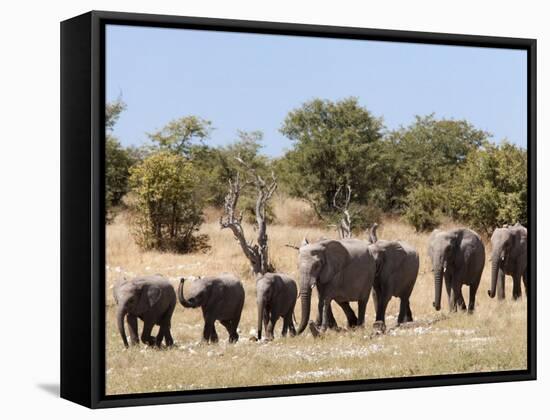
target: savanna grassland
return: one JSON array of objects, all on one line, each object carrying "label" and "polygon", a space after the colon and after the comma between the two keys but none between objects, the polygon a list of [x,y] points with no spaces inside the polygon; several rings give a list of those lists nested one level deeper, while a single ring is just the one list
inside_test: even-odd
[{"label": "savanna grassland", "polygon": [[[385,335],[375,335],[371,326],[375,317],[372,299],[367,305],[366,328],[339,332],[329,331],[323,337],[314,339],[307,329],[300,337],[280,338],[282,320],[277,323],[275,340],[271,342],[256,342],[248,339],[255,334],[256,319],[255,282],[248,263],[229,230],[220,230],[217,211],[209,210],[200,232],[209,236],[209,250],[188,254],[179,254],[140,250],[133,240],[125,214],[121,213],[107,228],[106,349],[106,394],[117,394],[311,382],[522,369],[527,368],[527,303],[525,297],[517,302],[511,302],[511,279],[507,278],[505,302],[500,303],[486,295],[490,277],[487,260],[477,297],[475,314],[461,313],[449,314],[444,293],[441,313],[432,308],[434,290],[431,266],[426,253],[428,234],[415,232],[411,226],[396,220],[385,219],[378,232],[381,239],[404,240],[416,248],[420,255],[420,272],[410,301],[415,323],[397,328],[398,300],[393,298],[388,307],[386,321],[388,329]],[[179,277],[213,275],[222,272],[232,272],[242,279],[246,293],[245,304],[239,328],[241,340],[233,345],[228,344],[226,330],[220,325],[215,326],[221,339],[217,345],[200,344],[203,325],[200,309],[185,309],[178,303],[172,321],[173,348],[159,350],[142,345],[125,350],[116,325],[112,285],[119,276],[158,273],[170,278],[176,288]],[[273,202],[277,222],[268,226],[271,259],[278,271],[289,273],[298,281],[297,251],[284,244],[299,244],[303,238],[336,237],[336,230],[317,225],[312,227],[312,212],[305,203],[275,195]],[[345,327],[345,317],[337,306],[333,305],[334,312],[340,326]],[[243,225],[250,239],[254,233],[251,225]],[[316,298],[314,294],[312,305],[312,317],[316,316]],[[298,319],[300,314],[298,302],[295,312]],[[463,295],[468,299],[468,290],[465,286]],[[490,245],[485,242],[488,259]]]}]

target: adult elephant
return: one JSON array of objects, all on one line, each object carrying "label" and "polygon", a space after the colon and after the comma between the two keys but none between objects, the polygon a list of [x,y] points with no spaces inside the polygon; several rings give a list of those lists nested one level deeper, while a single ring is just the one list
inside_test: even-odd
[{"label": "adult elephant", "polygon": [[491,289],[487,292],[492,299],[496,294],[499,300],[505,299],[505,275],[511,275],[513,279],[513,300],[518,299],[521,295],[521,288],[520,281],[523,277],[524,287],[527,292],[527,229],[518,223],[511,227],[496,228],[491,238],[492,250],[491,258],[492,262],[491,269]]},{"label": "adult elephant", "polygon": [[419,256],[415,249],[411,246],[404,242],[394,241],[378,240],[369,246],[370,251],[373,256],[376,263],[376,273],[373,288],[373,298],[375,303],[376,319],[374,326],[377,330],[385,331],[385,314],[387,306],[392,297],[400,297],[400,308],[398,318],[398,324],[413,321],[412,312],[410,308],[410,296],[415,285],[419,268]]},{"label": "adult elephant", "polygon": [[[141,339],[144,344],[161,346],[163,338],[167,346],[171,346],[174,342],[170,332],[172,314],[176,305],[176,295],[174,289],[168,280],[160,275],[146,276],[120,280],[114,285],[113,292],[114,298],[117,305],[117,324],[124,346],[129,347],[124,326],[125,316],[129,327],[131,345],[139,345],[137,318],[141,319],[144,324]],[[152,329],[155,325],[159,325],[159,332],[155,340],[151,335]]]},{"label": "adult elephant", "polygon": [[450,311],[456,311],[458,305],[463,310],[467,310],[462,293],[462,285],[469,285],[469,298],[468,311],[473,312],[475,305],[475,297],[480,281],[485,262],[485,253],[484,246],[478,234],[469,229],[460,228],[447,231],[435,230],[429,238],[428,254],[431,259],[434,273],[435,291],[435,299],[433,305],[438,312],[441,308],[442,277],[444,277],[447,292],[449,299],[449,305]]},{"label": "adult elephant", "polygon": [[330,305],[332,300],[342,304],[352,301],[358,301],[358,308],[357,325],[363,325],[365,317],[365,311],[375,275],[375,262],[368,249],[368,242],[356,239],[345,239],[341,240],[326,240],[302,246],[299,251],[300,290],[301,306],[301,321],[296,334],[301,334],[309,323],[311,304],[311,291],[314,286],[318,288],[321,311],[321,321],[320,330],[325,331],[328,326]]},{"label": "adult elephant", "polygon": [[[348,302],[335,302],[340,306],[344,313],[346,317],[348,327],[351,328],[357,327],[358,321],[357,317],[355,313]],[[329,329],[333,329],[338,331],[340,329],[332,311],[332,308],[329,304],[328,311],[327,323]],[[318,310],[316,319],[313,325],[317,328],[321,328],[323,306],[323,302],[319,297],[318,301]],[[323,286],[318,284],[317,287],[318,297],[322,294]],[[304,238],[300,246],[303,247],[310,244],[307,238]],[[324,237],[320,237],[316,242],[326,241],[329,238]],[[301,248],[297,248],[298,250]]]}]

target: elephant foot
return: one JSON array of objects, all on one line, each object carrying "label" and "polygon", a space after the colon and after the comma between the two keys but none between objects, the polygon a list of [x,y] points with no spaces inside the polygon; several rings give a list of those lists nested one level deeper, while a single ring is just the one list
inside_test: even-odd
[{"label": "elephant foot", "polygon": [[373,323],[373,328],[376,334],[384,334],[386,330],[386,326],[384,322],[385,321],[377,321]]},{"label": "elephant foot", "polygon": [[314,322],[310,322],[309,324],[309,328],[312,334],[312,336],[316,338],[319,337],[320,333],[320,332],[316,326]]}]

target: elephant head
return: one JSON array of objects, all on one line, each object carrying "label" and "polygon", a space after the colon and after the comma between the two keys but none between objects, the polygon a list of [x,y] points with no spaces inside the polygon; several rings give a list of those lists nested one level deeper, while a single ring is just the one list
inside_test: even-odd
[{"label": "elephant head", "polygon": [[430,237],[429,242],[428,254],[431,259],[434,274],[435,296],[433,304],[434,307],[438,312],[441,308],[442,280],[444,271],[450,268],[454,263],[459,253],[459,245],[460,243],[459,232],[455,231],[447,232],[435,230]]},{"label": "elephant head", "polygon": [[119,280],[115,285],[113,289],[114,299],[118,306],[117,313],[117,325],[124,344],[128,348],[128,344],[124,324],[124,318],[129,314],[139,316],[145,313],[153,307],[159,300],[162,294],[162,290],[158,285],[152,284],[147,280],[138,278],[133,280]]},{"label": "elephant head", "polygon": [[181,277],[178,289],[178,299],[182,306],[189,308],[195,308],[203,306],[207,301],[209,297],[209,289],[205,282],[195,280],[191,282],[190,287],[190,292],[187,298],[184,297],[183,288],[185,282],[185,278]]},{"label": "elephant head", "polygon": [[491,287],[487,294],[492,298],[495,298],[499,270],[504,270],[506,266],[520,255],[523,249],[521,234],[520,230],[526,229],[518,224],[512,227],[506,226],[502,228],[497,228],[493,233],[491,239],[492,248],[491,263]]},{"label": "elephant head", "polygon": [[340,241],[330,240],[323,241],[310,244],[305,241],[303,245],[299,250],[300,295],[302,309],[301,312],[301,321],[296,334],[301,334],[309,323],[311,304],[311,291],[313,287],[321,287],[332,281],[338,276],[342,275],[344,269],[348,262],[349,258],[348,252]]}]

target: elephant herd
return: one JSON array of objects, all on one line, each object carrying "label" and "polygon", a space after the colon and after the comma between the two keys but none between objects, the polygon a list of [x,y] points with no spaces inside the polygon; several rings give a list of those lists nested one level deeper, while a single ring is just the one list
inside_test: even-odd
[{"label": "elephant herd", "polygon": [[[338,329],[331,307],[333,301],[344,311],[349,329],[364,326],[367,303],[372,292],[376,316],[374,327],[378,332],[385,332],[385,314],[387,306],[392,297],[400,298],[398,324],[414,321],[409,300],[419,271],[419,253],[410,245],[402,241],[378,240],[374,229],[366,241],[358,239],[324,239],[311,243],[305,240],[299,248],[298,265],[300,280],[299,292],[295,281],[289,276],[279,273],[268,273],[257,277],[256,288],[258,319],[256,340],[262,339],[262,326],[265,331],[265,340],[274,339],[274,327],[279,318],[283,319],[282,336],[301,334],[308,326],[315,337],[328,329]],[[214,343],[219,341],[214,322],[219,321],[229,333],[229,342],[235,342],[239,339],[238,328],[245,297],[245,292],[241,281],[231,273],[192,280],[186,297],[183,292],[185,279],[181,278],[177,293],[168,280],[159,275],[118,280],[114,287],[114,296],[117,307],[117,324],[124,346],[129,347],[124,324],[125,317],[129,330],[131,344],[139,344],[137,318],[144,322],[140,341],[151,346],[172,345],[171,320],[177,300],[186,308],[201,308],[204,321],[202,341]],[[436,230],[429,237],[428,255],[432,264],[435,289],[434,308],[439,311],[441,307],[442,284],[445,283],[450,311],[463,310],[474,311],[476,296],[485,262],[485,248],[478,234],[466,227],[446,231]],[[490,298],[505,299],[505,275],[513,276],[513,299],[521,297],[521,278],[527,291],[527,229],[519,224],[495,229],[492,239]],[[310,321],[312,288],[318,291],[318,314],[315,321]],[[292,314],[299,295],[301,303],[301,316],[299,325],[295,328]],[[469,285],[469,301],[467,306],[462,293],[462,285]],[[155,338],[151,334],[154,325],[160,326],[158,334]],[[350,302],[357,302],[357,315],[351,307]]]}]

